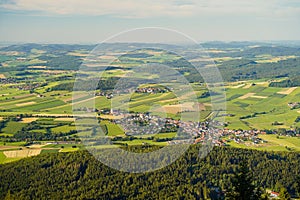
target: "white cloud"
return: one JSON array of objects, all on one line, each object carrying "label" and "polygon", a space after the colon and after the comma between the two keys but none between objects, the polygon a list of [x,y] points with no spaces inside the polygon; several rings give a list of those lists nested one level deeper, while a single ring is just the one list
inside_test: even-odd
[{"label": "white cloud", "polygon": [[[167,16],[178,17],[193,16],[210,14],[210,15],[214,14],[218,15],[223,14],[253,14],[258,16],[287,15],[299,15],[299,9],[300,5],[295,0],[285,1],[287,3],[284,4],[279,0],[217,0],[14,0],[10,2],[7,1],[0,4],[0,7],[10,10],[35,11],[48,14],[69,15],[110,15],[118,17],[140,18],[157,17]],[[289,6],[288,1],[293,5]]]}]

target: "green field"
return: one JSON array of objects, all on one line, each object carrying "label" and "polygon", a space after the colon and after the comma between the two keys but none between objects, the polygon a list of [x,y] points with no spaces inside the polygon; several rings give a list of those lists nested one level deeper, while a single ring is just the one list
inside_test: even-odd
[{"label": "green field", "polygon": [[284,151],[288,152],[293,151],[300,151],[300,138],[298,137],[278,136],[273,134],[271,135],[258,135],[260,136],[258,137],[268,142],[261,144],[252,144],[252,142],[238,143],[237,143],[233,141],[228,142],[227,144],[232,147],[239,148],[251,149],[267,151]]},{"label": "green field", "polygon": [[3,164],[15,161],[22,159],[20,158],[7,158],[1,150],[0,152],[0,164]]},{"label": "green field", "polygon": [[11,134],[15,134],[19,131],[24,127],[26,126],[26,124],[18,122],[11,121],[7,123],[5,128],[2,129],[3,134],[4,133]]}]

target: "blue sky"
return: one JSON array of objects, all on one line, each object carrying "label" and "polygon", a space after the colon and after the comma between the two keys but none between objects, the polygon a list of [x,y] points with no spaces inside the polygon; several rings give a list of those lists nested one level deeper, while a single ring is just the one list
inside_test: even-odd
[{"label": "blue sky", "polygon": [[5,42],[36,42],[59,43],[92,43],[99,42],[119,32],[130,29],[145,27],[160,27],[174,29],[184,33],[199,41],[206,41],[217,40],[226,41],[257,40],[261,41],[266,40],[300,40],[300,0],[159,0],[67,0],[0,0],[0,41]]}]

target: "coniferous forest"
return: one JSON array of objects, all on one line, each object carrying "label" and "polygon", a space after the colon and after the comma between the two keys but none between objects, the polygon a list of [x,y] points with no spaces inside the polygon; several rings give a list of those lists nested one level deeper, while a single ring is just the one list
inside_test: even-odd
[{"label": "coniferous forest", "polygon": [[[266,152],[253,150],[221,147],[215,147],[203,160],[199,156],[199,145],[193,145],[182,157],[167,167],[157,171],[139,174],[122,172],[109,168],[98,161],[85,150],[71,153],[52,153],[25,159],[12,163],[0,165],[0,199],[115,199],[263,199],[267,189],[296,197],[299,193],[300,157],[299,153],[277,152]],[[138,150],[145,147],[125,147],[129,150]]]}]

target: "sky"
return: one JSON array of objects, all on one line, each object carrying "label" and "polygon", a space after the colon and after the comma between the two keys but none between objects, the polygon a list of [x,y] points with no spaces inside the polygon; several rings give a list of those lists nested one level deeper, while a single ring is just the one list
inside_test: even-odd
[{"label": "sky", "polygon": [[[300,40],[300,0],[0,0],[0,42],[28,42],[51,43],[99,43],[114,35],[127,30],[146,27],[158,27],[175,30],[183,33],[191,37],[200,42],[205,41],[262,41],[285,40]],[[163,41],[170,39],[168,36],[160,38]],[[147,40],[146,35],[144,40]]]}]

